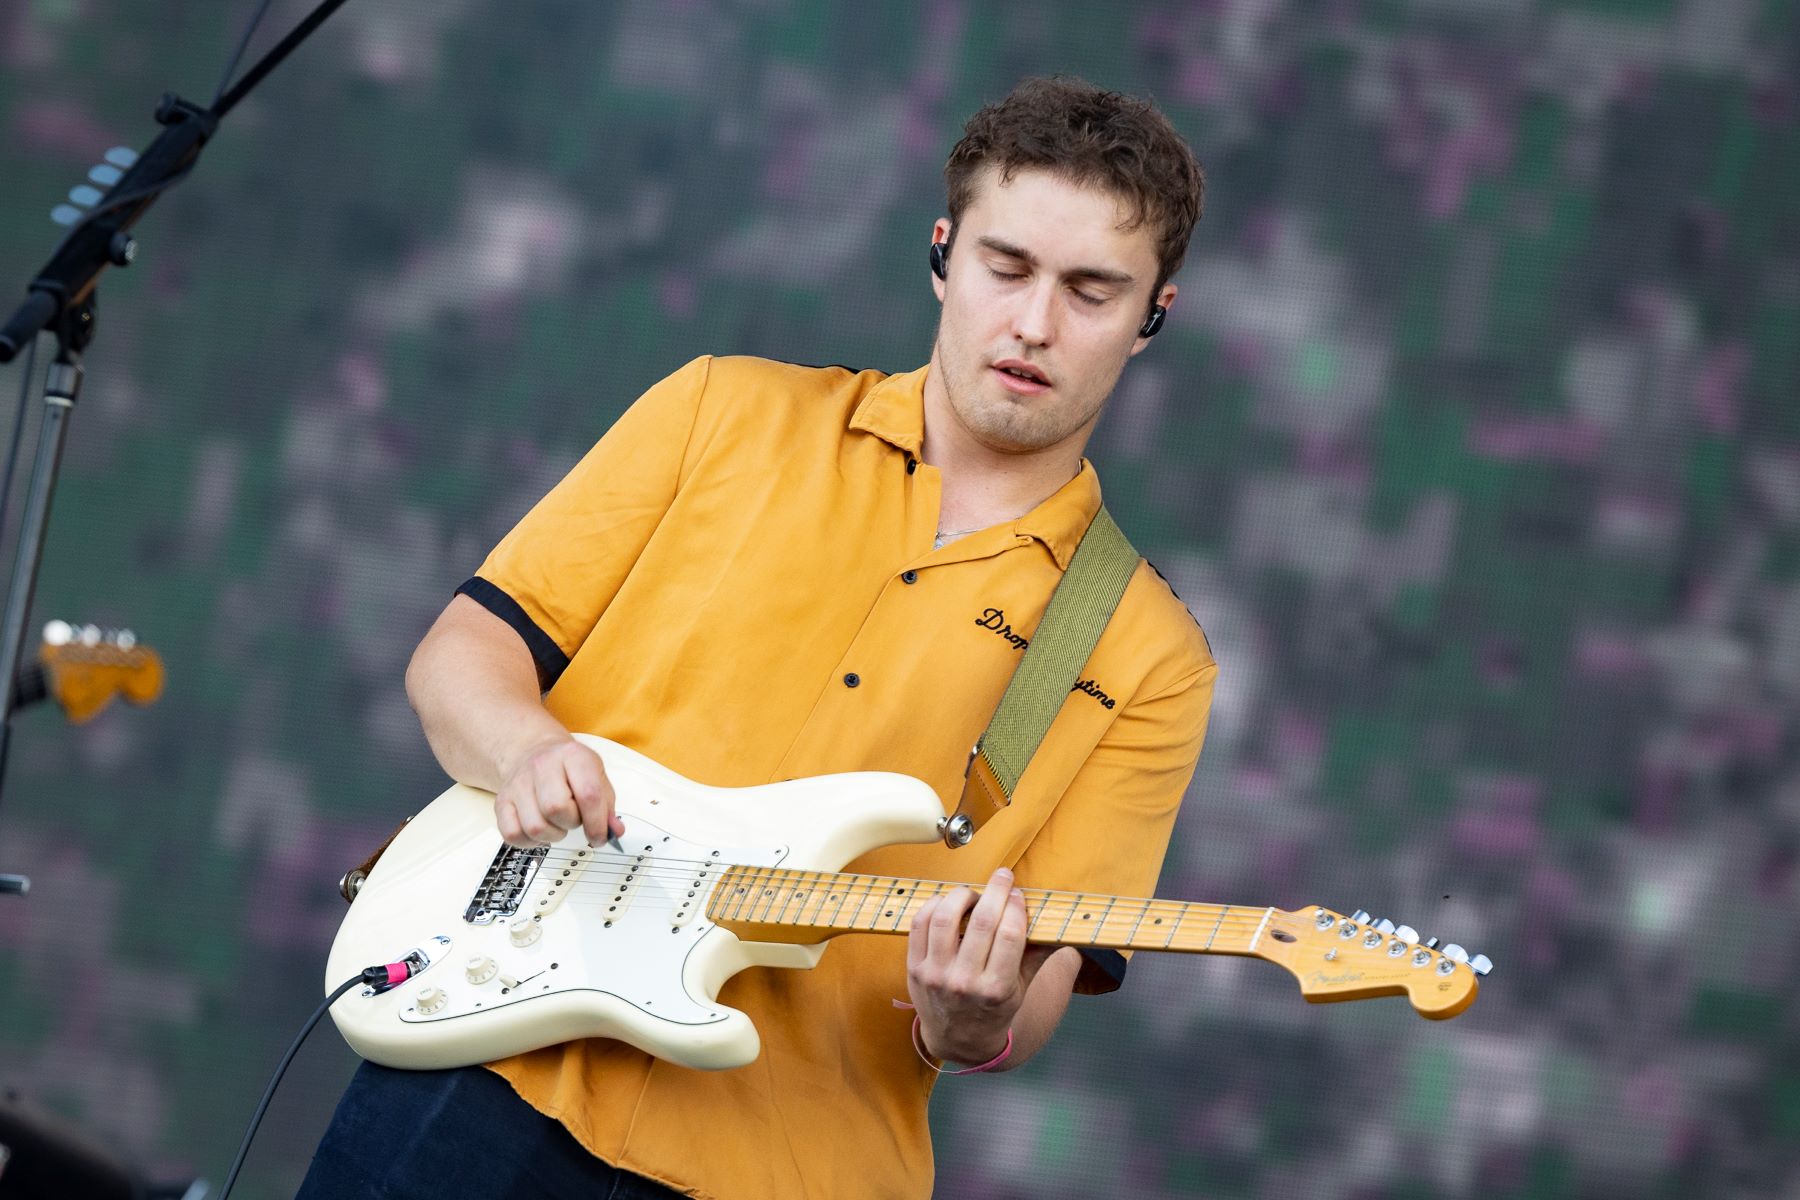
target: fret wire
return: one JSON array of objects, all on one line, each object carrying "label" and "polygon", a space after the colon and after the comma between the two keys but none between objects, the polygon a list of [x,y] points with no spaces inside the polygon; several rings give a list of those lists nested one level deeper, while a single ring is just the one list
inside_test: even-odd
[{"label": "fret wire", "polygon": [[788,924],[787,917],[788,910],[802,893],[795,879],[801,872],[788,871],[783,873],[787,886],[787,898],[782,904],[779,912],[774,918],[774,924]]},{"label": "fret wire", "polygon": [[1076,898],[1071,905],[1070,912],[1057,936],[1057,940],[1061,942],[1066,939],[1067,929],[1079,907],[1081,901],[1086,893],[1077,893]]},{"label": "fret wire", "polygon": [[1219,928],[1222,926],[1226,916],[1229,912],[1231,906],[1227,905],[1221,910],[1219,918],[1209,936],[1206,943],[1205,949],[1210,950],[1214,942]]},{"label": "fret wire", "polygon": [[1148,914],[1153,901],[1146,900],[1142,909],[1127,936],[1126,941],[1127,946],[1134,946],[1143,919]]},{"label": "fret wire", "polygon": [[846,887],[842,889],[834,889],[835,905],[834,914],[830,922],[830,928],[836,928],[838,919],[842,912],[843,898],[848,892],[850,888]]},{"label": "fret wire", "polygon": [[1169,935],[1164,944],[1165,951],[1171,946],[1182,921],[1185,917],[1187,905],[1178,905],[1170,929]]},{"label": "fret wire", "polygon": [[[894,923],[889,929],[896,931],[900,930],[901,922],[906,919],[907,907],[907,900],[900,898],[898,905],[898,911],[895,916]],[[895,877],[891,882],[890,889],[890,896],[896,897],[902,897],[904,893],[911,889],[901,888],[899,885],[908,881]],[[914,880],[912,882],[915,886],[922,881]]]},{"label": "fret wire", "polygon": [[1038,923],[1041,919],[1047,907],[1049,897],[1051,893],[1043,890],[1037,903],[1034,907],[1028,924],[1026,937],[1028,941],[1035,934]]},{"label": "fret wire", "polygon": [[765,867],[758,870],[758,876],[749,902],[746,917],[752,921],[759,921],[764,918],[758,914],[758,908],[763,902],[761,893],[770,891],[770,885],[774,882],[776,873],[780,869],[775,867]]},{"label": "fret wire", "polygon": [[779,885],[782,868],[770,868],[770,875],[763,881],[766,898],[762,903],[760,915],[753,910],[753,919],[766,924],[779,894]]},{"label": "fret wire", "polygon": [[728,901],[727,919],[738,920],[742,918],[743,908],[750,898],[752,882],[755,872],[754,868],[745,866],[738,868],[740,893]]},{"label": "fret wire", "polygon": [[737,886],[743,890],[730,899],[726,919],[737,920],[742,918],[744,906],[752,894],[750,890],[756,869],[746,865],[739,868],[739,876]]},{"label": "fret wire", "polygon": [[1097,944],[1099,940],[1101,931],[1113,906],[1116,902],[1116,897],[1107,897],[1107,907],[1102,913],[1099,921],[1096,926],[1094,935],[1090,940],[1090,944]]}]

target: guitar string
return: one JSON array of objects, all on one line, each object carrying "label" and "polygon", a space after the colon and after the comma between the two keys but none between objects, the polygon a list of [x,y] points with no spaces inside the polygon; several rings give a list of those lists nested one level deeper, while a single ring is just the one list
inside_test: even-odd
[{"label": "guitar string", "polygon": [[[745,864],[716,860],[662,859],[646,863],[610,861],[597,858],[579,859],[572,855],[558,862],[581,866],[581,875],[570,879],[569,892],[617,889],[630,876],[648,880],[697,882],[697,867],[717,872],[714,887],[733,869],[748,872],[738,883],[751,881],[766,893],[784,893],[799,884],[810,893],[840,889],[865,898],[878,892],[899,894],[937,888],[936,896],[963,886],[975,889],[983,885],[917,878],[826,871],[807,868]],[[1246,920],[1260,920],[1266,906],[1229,905],[1155,897],[1114,897],[1103,894],[1026,887],[1017,889],[1028,895],[1041,894],[1047,902],[1078,901],[1111,901],[1116,909],[1161,904],[1184,906],[1207,911],[1235,908],[1246,911]],[[553,881],[558,867],[553,864],[540,869],[529,885],[534,891],[543,886],[546,870]],[[774,870],[778,875],[758,878],[756,873]],[[802,878],[809,873],[819,877],[813,880]],[[906,884],[906,888],[896,889],[891,884]]]},{"label": "guitar string", "polygon": [[[747,911],[723,919],[755,923],[781,917],[797,903],[822,907],[825,902],[810,899],[823,888],[827,896],[839,890],[862,906],[875,894],[897,899],[902,908],[916,902],[919,889],[939,888],[927,900],[965,885],[947,881],[823,872],[838,878],[810,881],[796,877],[809,869],[786,867],[761,867],[718,860],[650,860],[654,865],[578,858],[571,852],[558,862],[585,863],[581,876],[570,881],[564,901],[602,902],[632,876],[647,882],[693,881],[696,866],[720,871],[714,888],[732,868],[753,872],[776,870],[785,875],[753,880],[763,896],[740,902]],[[1157,904],[1190,911],[1176,915],[1176,921],[1216,919],[1218,931],[1241,931],[1275,919],[1266,906],[1225,905],[1158,898],[1117,897],[1042,889],[1020,888],[1031,899],[1041,896],[1034,921],[1043,920],[1045,910],[1060,915],[1066,905],[1070,920],[1084,908],[1100,907],[1082,901],[1110,901],[1110,909],[1122,918],[1137,912],[1139,921],[1152,915]],[[542,868],[520,899],[545,891]],[[732,897],[716,898],[709,905],[733,905]],[[686,870],[661,866],[660,862],[689,864]],[[528,916],[531,905],[521,904],[517,912]],[[796,919],[787,924],[810,925],[816,922]],[[909,885],[898,893],[889,882]],[[809,899],[801,899],[796,892],[803,888]],[[863,919],[853,912],[852,921]],[[1159,928],[1160,920],[1148,928]]]},{"label": "guitar string", "polygon": [[[866,898],[879,892],[899,894],[890,883],[909,884],[904,891],[915,892],[921,888],[938,888],[937,896],[960,886],[979,886],[930,879],[822,871],[805,868],[734,863],[724,860],[652,859],[647,863],[576,857],[575,852],[564,852],[566,857],[545,862],[554,877],[555,867],[548,864],[583,864],[581,876],[571,879],[568,892],[616,889],[630,875],[659,880],[694,880],[696,866],[718,871],[720,879],[730,870],[737,869],[752,873],[774,870],[782,875],[755,879],[756,886],[777,895],[804,884],[809,893],[841,887],[849,895]],[[1041,894],[1046,903],[1056,904],[1068,901],[1110,901],[1115,909],[1134,912],[1139,906],[1166,905],[1191,908],[1196,916],[1215,916],[1219,910],[1238,909],[1241,913],[1228,913],[1226,919],[1252,925],[1262,921],[1268,906],[1230,905],[1156,897],[1114,897],[1102,894],[1022,887],[1021,892]],[[529,885],[534,891],[542,886],[543,868]],[[814,882],[798,877],[810,873],[825,876]]]}]

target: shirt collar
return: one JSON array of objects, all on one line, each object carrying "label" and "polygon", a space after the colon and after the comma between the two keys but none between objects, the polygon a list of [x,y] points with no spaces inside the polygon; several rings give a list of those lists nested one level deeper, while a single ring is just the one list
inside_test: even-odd
[{"label": "shirt collar", "polygon": [[[1016,533],[1036,538],[1048,548],[1060,568],[1064,570],[1101,504],[1101,493],[1097,473],[1089,460],[1083,458],[1076,476],[1012,524]],[[874,434],[916,458],[921,454],[924,421],[923,392],[928,366],[913,371],[889,376],[872,387],[853,412],[849,428]]]},{"label": "shirt collar", "polygon": [[1014,523],[1017,532],[1035,537],[1046,545],[1062,570],[1066,570],[1073,554],[1101,505],[1102,498],[1097,472],[1085,457],[1080,460],[1080,469],[1074,478]]},{"label": "shirt collar", "polygon": [[889,442],[916,459],[921,454],[923,431],[923,389],[929,366],[909,372],[888,376],[873,386],[858,405],[850,421],[850,429],[866,431]]}]

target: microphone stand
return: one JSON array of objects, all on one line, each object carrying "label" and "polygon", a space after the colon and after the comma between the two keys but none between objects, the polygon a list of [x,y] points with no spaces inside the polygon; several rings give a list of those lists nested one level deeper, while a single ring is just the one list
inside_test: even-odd
[{"label": "microphone stand", "polygon": [[[75,221],[28,290],[27,298],[0,330],[0,363],[9,362],[45,328],[54,333],[59,349],[48,371],[37,452],[27,492],[12,574],[0,623],[0,783],[2,788],[16,705],[14,682],[23,657],[27,620],[35,591],[48,520],[68,427],[84,375],[82,356],[94,334],[95,292],[100,274],[108,265],[127,266],[135,259],[138,246],[128,231],[165,189],[187,176],[222,117],[346,0],[324,0],[241,79],[206,109],[167,93],[154,114],[164,128],[142,155],[107,156],[128,167],[92,209]],[[0,895],[26,893],[30,881],[24,875],[0,874]],[[16,433],[7,462],[16,461],[19,446]]]}]

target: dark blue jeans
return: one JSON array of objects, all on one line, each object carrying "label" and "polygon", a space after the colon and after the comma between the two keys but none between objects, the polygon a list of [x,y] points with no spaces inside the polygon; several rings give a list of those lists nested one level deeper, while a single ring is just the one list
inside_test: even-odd
[{"label": "dark blue jeans", "polygon": [[440,1071],[401,1071],[364,1062],[343,1095],[295,1200],[559,1200],[679,1200],[681,1193],[610,1165],[590,1154],[557,1122],[535,1111],[500,1077],[480,1066]]}]

